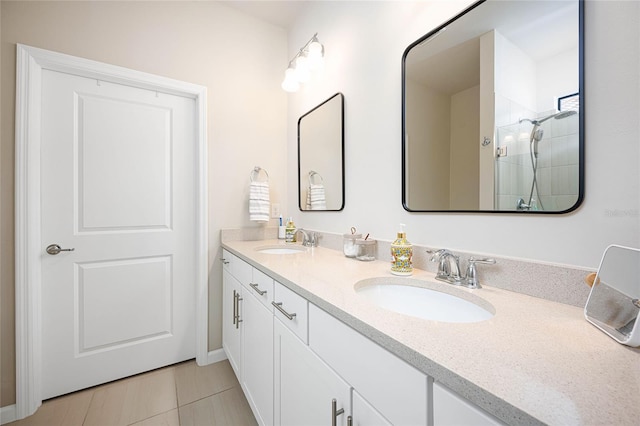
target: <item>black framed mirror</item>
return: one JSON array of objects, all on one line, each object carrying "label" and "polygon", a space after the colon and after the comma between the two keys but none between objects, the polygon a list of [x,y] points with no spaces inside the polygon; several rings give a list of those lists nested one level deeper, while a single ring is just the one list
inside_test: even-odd
[{"label": "black framed mirror", "polygon": [[299,210],[304,211],[341,211],[344,207],[344,97],[342,93],[337,93],[300,117],[298,121],[298,168]]},{"label": "black framed mirror", "polygon": [[584,197],[584,118],[581,110],[584,106],[583,51],[583,0],[520,1],[516,0],[484,0],[476,3],[455,17],[408,46],[402,57],[402,199],[404,209],[414,212],[566,213],[576,209]]}]

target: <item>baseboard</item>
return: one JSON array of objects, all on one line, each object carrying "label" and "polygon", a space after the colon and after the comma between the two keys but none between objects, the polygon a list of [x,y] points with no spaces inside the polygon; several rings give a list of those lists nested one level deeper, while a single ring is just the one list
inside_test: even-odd
[{"label": "baseboard", "polygon": [[207,360],[207,364],[210,364],[225,360],[227,359],[227,356],[224,350],[224,349],[221,348],[216,350],[208,352]]},{"label": "baseboard", "polygon": [[4,407],[0,407],[0,424],[4,424],[12,422],[16,420],[16,408],[15,404],[7,406]]}]

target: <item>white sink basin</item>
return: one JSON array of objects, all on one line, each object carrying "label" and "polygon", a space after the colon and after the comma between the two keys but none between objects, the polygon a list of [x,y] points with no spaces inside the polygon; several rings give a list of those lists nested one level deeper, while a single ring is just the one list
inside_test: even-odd
[{"label": "white sink basin", "polygon": [[260,253],[271,254],[291,254],[302,253],[306,251],[306,248],[301,246],[267,246],[263,247],[259,247],[254,249]]},{"label": "white sink basin", "polygon": [[[459,296],[451,294],[456,288],[447,289],[442,287],[448,284],[432,283],[426,281],[404,278],[376,278],[378,279],[363,280],[356,284],[356,290],[357,294],[382,308],[395,312],[427,320],[455,323],[469,323],[487,320],[494,316],[495,310],[490,304],[479,297],[462,291]],[[438,287],[449,292],[438,291],[432,287]]]}]

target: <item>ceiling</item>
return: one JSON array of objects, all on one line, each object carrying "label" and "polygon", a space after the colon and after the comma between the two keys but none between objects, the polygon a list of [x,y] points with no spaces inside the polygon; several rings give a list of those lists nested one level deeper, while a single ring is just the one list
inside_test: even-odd
[{"label": "ceiling", "polygon": [[220,0],[224,4],[252,16],[278,26],[289,29],[304,10],[317,0],[278,1],[270,0]]}]

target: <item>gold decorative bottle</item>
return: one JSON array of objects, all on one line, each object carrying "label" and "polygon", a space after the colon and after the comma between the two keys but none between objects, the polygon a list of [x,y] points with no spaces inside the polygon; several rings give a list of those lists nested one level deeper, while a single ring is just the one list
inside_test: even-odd
[{"label": "gold decorative bottle", "polygon": [[391,273],[395,275],[408,276],[412,274],[412,244],[407,241],[404,229],[405,225],[400,223],[400,230],[397,234],[397,238],[391,245],[391,252],[392,260]]},{"label": "gold decorative bottle", "polygon": [[292,218],[290,217],[287,222],[285,230],[285,242],[289,243],[296,242],[296,236],[295,234],[296,228]]}]

